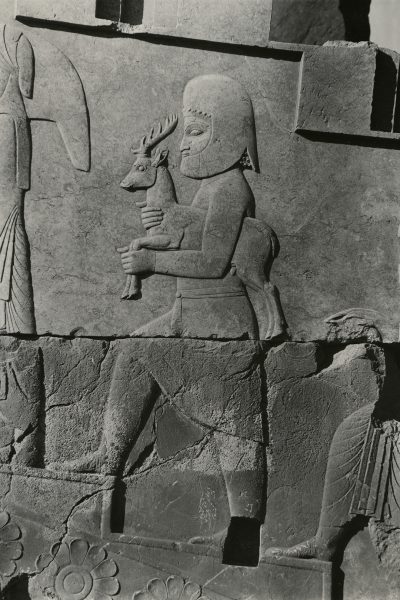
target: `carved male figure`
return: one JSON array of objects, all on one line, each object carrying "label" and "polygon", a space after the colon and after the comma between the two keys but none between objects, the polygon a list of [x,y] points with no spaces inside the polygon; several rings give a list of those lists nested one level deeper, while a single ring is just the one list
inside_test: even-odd
[{"label": "carved male figure", "polygon": [[[206,219],[215,218],[219,227],[231,228],[232,216],[229,203],[237,204],[231,191],[224,200],[221,194],[219,212],[212,216],[212,209],[217,208],[217,201],[208,201],[209,188],[217,197],[219,193],[214,176],[221,161],[220,148],[214,148],[210,135],[218,135],[214,129],[211,133],[211,114],[190,108],[185,118],[185,136],[180,147],[183,155],[181,170],[186,176],[203,180],[202,188],[190,206],[177,205],[174,186],[168,170],[164,165],[168,152],[157,149],[155,157],[151,158],[151,149],[175,128],[177,120],[174,115],[167,119],[164,128],[160,125],[156,134],[153,128],[149,135],[142,138],[140,148],[134,152],[139,155],[130,172],[120,185],[127,189],[147,189],[147,201],[144,209],[145,225],[148,230],[148,237],[133,240],[129,248],[121,249],[123,261],[128,251],[134,252],[144,248],[156,250],[196,250],[198,255],[184,254],[187,264],[201,256],[212,262],[205,273],[197,273],[196,277],[186,275],[178,280],[178,296],[183,307],[190,298],[198,300],[197,305],[204,305],[204,315],[212,294],[205,292],[194,298],[191,286],[210,288],[218,285],[218,257],[213,256],[213,239],[208,237],[207,227],[213,227],[213,222]],[[242,178],[248,197],[247,212],[236,216],[238,228],[228,233],[231,240],[221,235],[225,253],[230,253],[230,273],[224,273],[225,283],[238,285],[234,292],[244,292],[243,283],[249,292],[258,323],[245,332],[239,332],[239,337],[269,339],[281,334],[285,326],[276,289],[269,281],[269,274],[273,260],[277,256],[279,247],[275,234],[266,224],[253,218],[254,198],[246,180]],[[179,331],[172,312],[139,330],[137,335],[182,335],[192,337],[222,337],[215,332]],[[229,169],[229,177],[231,188],[236,188],[233,193],[241,194],[239,179],[234,183],[234,173],[241,173],[244,168],[256,168],[250,157],[251,148],[245,148],[245,140],[237,139],[244,149],[238,170]],[[204,152],[208,154],[212,151],[207,172],[201,172],[193,159]],[[124,291],[123,298],[132,297],[138,292],[137,275],[131,275],[133,280]],[[226,126],[232,130],[235,113],[224,115]],[[237,337],[234,332],[231,336],[226,329],[230,320],[226,316],[223,337]],[[237,318],[240,301],[232,302],[234,314]],[[221,82],[224,78],[208,75],[208,80]],[[198,85],[204,85],[207,78],[198,78]],[[220,215],[225,212],[228,218],[225,223]],[[211,308],[220,307],[222,302],[216,302]],[[229,306],[225,295],[224,310]],[[187,143],[192,149],[188,156]],[[195,143],[198,136],[200,146]],[[194,325],[199,327],[201,319]],[[186,96],[190,89],[190,84],[186,91]],[[245,311],[249,310],[245,301]]]},{"label": "carved male figure", "polygon": [[[191,207],[201,216],[201,236],[198,245],[188,232],[184,248],[134,249],[134,244],[122,250],[121,259],[126,275],[162,273],[178,277],[177,298],[171,311],[141,328],[135,335],[258,340],[259,335],[257,321],[243,282],[233,262],[235,252],[242,256],[242,265],[253,253],[260,254],[259,249],[240,240],[246,218],[254,216],[254,197],[243,173],[244,168],[258,169],[254,116],[251,100],[240,84],[225,76],[209,75],[196,78],[187,85],[184,95],[184,135],[181,146],[182,159],[181,170],[184,175],[202,181]],[[128,348],[117,357],[105,414],[103,442],[98,451],[84,459],[56,466],[68,469],[91,471],[101,466],[103,473],[123,475],[127,456],[140,431],[144,415],[148,414],[161,390],[168,396],[168,387],[146,363],[131,353]],[[262,441],[261,408],[254,400],[249,387],[247,397],[242,399],[240,411],[230,406],[231,398],[214,399],[228,410],[235,412],[233,433],[222,430],[213,433],[219,452],[219,459],[226,486],[231,516],[249,518],[261,523],[263,519],[265,461]],[[271,231],[263,229],[262,267],[268,269],[272,262],[275,239]],[[255,341],[243,350],[244,369],[250,376],[258,367],[258,347]],[[283,332],[284,323],[276,296],[271,295],[276,303],[270,302],[269,315],[275,335]],[[197,419],[201,413],[200,407],[186,402],[187,417]],[[212,432],[217,426],[211,414],[203,423]],[[245,470],[237,470],[237,460],[245,466]],[[260,246],[260,237],[254,241]]]}]

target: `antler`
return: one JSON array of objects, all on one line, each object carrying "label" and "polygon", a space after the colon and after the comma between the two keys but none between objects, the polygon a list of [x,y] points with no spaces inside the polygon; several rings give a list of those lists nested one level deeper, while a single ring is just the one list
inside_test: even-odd
[{"label": "antler", "polygon": [[156,132],[154,127],[152,127],[148,135],[141,138],[139,148],[132,151],[136,154],[150,155],[151,151],[158,143],[164,139],[173,132],[177,125],[178,121],[178,117],[175,113],[167,117],[163,127],[160,121]]}]

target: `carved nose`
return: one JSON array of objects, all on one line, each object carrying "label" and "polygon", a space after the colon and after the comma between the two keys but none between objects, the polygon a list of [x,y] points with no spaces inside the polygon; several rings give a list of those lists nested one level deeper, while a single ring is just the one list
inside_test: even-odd
[{"label": "carved nose", "polygon": [[180,146],[180,152],[182,153],[190,150],[190,145],[187,141],[183,140]]},{"label": "carved nose", "polygon": [[130,189],[128,188],[132,187],[132,182],[130,178],[129,177],[125,177],[120,184],[120,188],[121,187],[125,189]]}]

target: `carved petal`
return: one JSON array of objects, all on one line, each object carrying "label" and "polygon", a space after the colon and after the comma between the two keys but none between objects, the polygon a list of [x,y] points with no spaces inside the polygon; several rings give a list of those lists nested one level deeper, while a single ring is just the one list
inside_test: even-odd
[{"label": "carved petal", "polygon": [[159,579],[154,579],[148,582],[147,588],[155,600],[167,600],[167,589],[164,582]]},{"label": "carved petal", "polygon": [[141,591],[134,593],[133,598],[132,600],[154,600],[153,596],[148,592],[146,591]]},{"label": "carved petal", "polygon": [[0,544],[0,556],[5,559],[17,559],[21,557],[23,552],[23,547],[21,543],[16,541],[9,542]]},{"label": "carved petal", "polygon": [[81,565],[86,557],[88,551],[89,545],[87,541],[80,539],[76,539],[71,542],[70,547],[70,553],[71,563],[77,565]]},{"label": "carved petal", "polygon": [[52,555],[50,554],[40,554],[37,558],[35,562],[35,568],[37,571],[41,571],[48,567],[52,560]]},{"label": "carved petal", "polygon": [[167,584],[167,589],[168,595],[167,593],[168,600],[180,600],[181,594],[184,587],[184,580],[180,577],[176,576],[172,576],[167,579],[166,586]]},{"label": "carved petal", "polygon": [[[68,546],[64,543],[60,544],[62,545],[57,544],[53,546],[51,551],[54,557],[54,552],[56,553],[55,556],[55,560],[58,566],[61,567],[68,565],[70,562],[70,555]],[[58,551],[57,552],[57,547],[59,547]]]},{"label": "carved petal", "polygon": [[112,600],[112,599],[108,594],[104,594],[100,592],[97,592],[96,595],[92,594],[88,597],[88,600]]},{"label": "carved petal", "polygon": [[91,546],[84,561],[84,563],[90,571],[104,560],[105,560],[107,556],[106,552],[104,548],[99,546]]},{"label": "carved petal", "polygon": [[181,600],[198,600],[201,594],[201,587],[196,584],[189,582],[185,584],[185,586],[181,596]]},{"label": "carved petal", "polygon": [[112,577],[117,574],[118,568],[115,562],[111,559],[107,559],[101,563],[92,570],[92,574],[95,580],[96,579],[107,577]]},{"label": "carved petal", "polygon": [[107,594],[111,596],[114,596],[118,594],[120,587],[118,580],[115,578],[106,578],[102,579],[98,579],[94,581],[93,586],[95,598],[97,598],[99,593]]},{"label": "carved petal", "polygon": [[7,558],[0,555],[0,572],[2,576],[9,576],[13,575],[16,569],[16,565],[14,561],[10,560],[7,559]]},{"label": "carved petal", "polygon": [[4,527],[0,529],[0,540],[5,542],[10,541],[17,540],[21,536],[21,532],[18,526],[10,522],[11,523],[7,523]]},{"label": "carved petal", "polygon": [[10,518],[9,514],[5,511],[1,511],[0,514],[0,528],[2,528],[9,522]]}]

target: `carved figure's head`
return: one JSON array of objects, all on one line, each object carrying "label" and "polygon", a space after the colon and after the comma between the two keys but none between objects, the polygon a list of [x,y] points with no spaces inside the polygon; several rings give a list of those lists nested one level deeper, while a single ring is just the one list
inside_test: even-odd
[{"label": "carved figure's head", "polygon": [[183,99],[184,135],[181,145],[182,160],[181,165],[181,170],[184,175],[197,179],[203,179],[223,172],[241,163],[241,159],[245,158],[241,167],[258,171],[258,159],[253,106],[250,98],[242,85],[227,76],[211,74],[197,77],[191,80],[186,86]]},{"label": "carved figure's head", "polygon": [[157,179],[157,169],[166,162],[168,155],[168,149],[162,150],[158,147],[153,157],[152,154],[152,149],[161,141],[173,132],[176,127],[178,120],[177,115],[172,115],[166,118],[164,126],[159,123],[157,132],[152,128],[149,134],[143,137],[138,148],[132,151],[137,157],[130,171],[120,184],[125,189],[132,190],[141,190],[151,188],[155,183]]}]

